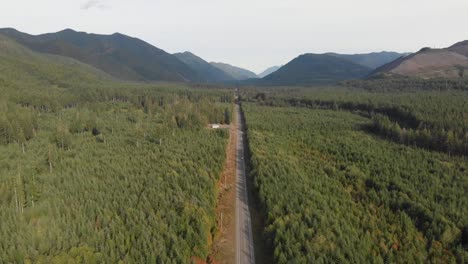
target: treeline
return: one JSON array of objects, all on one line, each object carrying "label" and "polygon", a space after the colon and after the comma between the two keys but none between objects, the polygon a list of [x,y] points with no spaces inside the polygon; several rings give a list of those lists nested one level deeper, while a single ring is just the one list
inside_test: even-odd
[{"label": "treeline", "polygon": [[399,143],[405,144],[409,146],[416,146],[428,149],[436,150],[450,154],[463,155],[468,155],[468,133],[459,135],[455,132],[451,130],[447,131],[443,129],[438,130],[423,128],[414,129],[410,128],[401,128],[398,122],[393,122],[386,116],[377,114],[372,117],[372,124],[368,127],[371,131]]},{"label": "treeline", "polygon": [[468,128],[466,120],[468,106],[467,93],[460,91],[441,91],[390,92],[384,93],[371,92],[355,89],[348,89],[336,87],[320,87],[316,88],[285,88],[251,89],[242,91],[242,96],[244,100],[256,102],[267,105],[278,106],[289,106],[288,101],[292,100],[305,105],[309,104],[318,105],[325,103],[335,103],[336,106],[342,105],[351,109],[357,105],[361,108],[363,107],[367,110],[384,109],[392,109],[397,108],[405,112],[410,112],[419,121],[441,127],[445,128],[456,127],[463,129]]},{"label": "treeline", "polygon": [[[142,90],[131,93],[124,92],[113,93],[111,89],[92,98],[88,97],[76,103],[62,105],[57,102],[62,98],[58,96],[51,100],[47,99],[43,100],[39,97],[27,103],[22,99],[19,106],[11,103],[3,103],[0,119],[0,144],[17,143],[22,144],[34,137],[38,129],[37,114],[42,113],[54,113],[60,116],[62,110],[84,107],[91,110],[76,114],[71,121],[55,129],[57,136],[53,141],[57,141],[57,137],[66,140],[68,133],[92,132],[96,134],[100,134],[96,121],[98,113],[103,110],[101,102],[113,105],[120,103],[127,103],[149,115],[157,115],[164,112],[167,117],[167,125],[182,128],[201,128],[210,123],[230,124],[232,114],[232,94],[207,91],[194,93],[180,90],[177,95],[178,88],[173,92],[169,90],[155,88],[142,97],[137,94],[145,94],[146,87],[142,87]],[[137,122],[139,114],[128,117]],[[53,106],[49,105],[51,101]]]},{"label": "treeline", "polygon": [[332,90],[325,92],[321,90],[309,90],[301,94],[293,91],[288,96],[287,91],[275,91],[270,94],[264,91],[259,91],[245,95],[247,100],[270,106],[282,106],[305,107],[313,109],[329,109],[337,111],[342,110],[356,112],[371,118],[376,115],[384,115],[392,125],[384,124],[382,120],[374,122],[374,129],[370,130],[385,137],[394,132],[396,125],[402,130],[401,139],[395,141],[414,146],[461,155],[468,155],[467,141],[468,127],[466,120],[468,116],[468,95],[464,92],[448,92],[442,93],[422,92],[403,94],[394,94],[390,93],[382,94],[371,93],[348,90]]},{"label": "treeline", "polygon": [[403,91],[424,91],[437,90],[441,91],[448,90],[455,90],[468,91],[468,78],[451,79],[445,78],[437,78],[425,79],[413,77],[401,77],[381,77],[362,80],[354,80],[344,81],[340,83],[343,86],[367,90],[370,91],[386,92]]},{"label": "treeline", "polygon": [[[370,104],[355,102],[326,101],[319,100],[305,99],[289,99],[284,101],[285,106],[301,107],[305,107],[313,109],[325,109],[336,110],[355,111],[359,111],[364,112],[368,114],[380,113],[386,115],[393,120],[397,120],[407,126],[412,127],[416,127],[420,125],[422,121],[418,120],[416,116],[408,109],[403,106],[382,106],[370,103]],[[267,103],[264,105],[275,106],[275,103]]]},{"label": "treeline", "polygon": [[159,86],[144,84],[126,84],[109,82],[102,84],[98,83],[94,84],[77,84],[71,88],[45,87],[38,86],[35,90],[30,90],[24,91],[21,89],[17,90],[13,88],[4,87],[11,101],[23,106],[33,108],[43,112],[57,112],[62,109],[81,106],[85,106],[90,103],[107,102],[119,102],[130,103],[137,107],[142,107],[146,112],[169,106],[175,103],[180,99],[191,102],[220,103],[228,103],[233,102],[233,95],[227,90],[188,90],[183,86],[179,86],[170,84]]}]

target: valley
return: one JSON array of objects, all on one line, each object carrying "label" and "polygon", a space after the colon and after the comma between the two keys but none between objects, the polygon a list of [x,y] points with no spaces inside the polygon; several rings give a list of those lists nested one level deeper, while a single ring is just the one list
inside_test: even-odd
[{"label": "valley", "polygon": [[468,80],[468,44],[465,40],[441,49],[423,48],[416,53],[376,52],[353,54],[329,53],[305,53],[284,64],[275,64],[259,74],[224,62],[211,62],[189,51],[169,53],[145,41],[119,33],[107,35],[82,32],[68,29],[54,33],[32,35],[10,28],[2,28],[0,36],[0,263],[380,263],[465,263],[468,258]]}]

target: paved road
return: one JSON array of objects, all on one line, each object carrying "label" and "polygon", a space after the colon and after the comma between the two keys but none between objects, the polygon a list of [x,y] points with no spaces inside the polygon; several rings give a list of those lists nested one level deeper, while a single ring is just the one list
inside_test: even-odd
[{"label": "paved road", "polygon": [[236,202],[236,264],[255,264],[254,249],[254,245],[253,240],[250,214],[248,200],[244,155],[244,132],[243,121],[241,118],[239,106],[236,104],[237,124],[238,134],[237,138],[236,155],[236,189],[237,187]]}]

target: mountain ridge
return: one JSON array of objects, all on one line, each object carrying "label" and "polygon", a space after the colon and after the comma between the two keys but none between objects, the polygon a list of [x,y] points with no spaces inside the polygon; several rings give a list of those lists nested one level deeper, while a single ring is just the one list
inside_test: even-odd
[{"label": "mountain ridge", "polygon": [[88,64],[86,64],[72,58],[58,55],[35,52],[28,48],[0,33],[0,68],[3,68],[0,72],[0,82],[7,86],[17,87],[18,91],[22,89],[21,87],[32,83],[37,84],[41,87],[45,87],[53,84],[57,89],[66,88],[76,84],[85,85],[88,83],[97,84],[103,81],[115,81],[114,77]]},{"label": "mountain ridge", "polygon": [[468,72],[468,41],[461,41],[447,48],[438,49],[424,48],[417,52],[400,58],[382,66],[373,71],[370,75],[370,77],[377,77],[382,76],[386,77],[397,76],[404,76],[426,78],[455,78],[464,77],[467,70]]},{"label": "mountain ridge", "polygon": [[367,68],[375,69],[379,67],[397,59],[403,56],[408,55],[408,53],[401,53],[385,51],[378,52],[365,53],[351,54],[346,54],[332,53],[334,52],[328,53],[324,53],[331,55],[350,60],[351,61],[362,66],[369,67]]},{"label": "mountain ridge", "polygon": [[257,74],[251,71],[235,66],[226,63],[218,62],[210,62],[210,64],[226,73],[227,74],[233,79],[237,81],[241,81],[249,79],[254,79],[258,78]]},{"label": "mountain ridge", "polygon": [[177,81],[181,82],[198,81],[198,77],[196,73],[186,65],[174,56],[142,40],[119,33],[115,33],[111,35],[103,35],[76,31],[71,29],[65,29],[59,32],[36,35],[32,35],[24,33],[12,28],[2,28],[0,32],[21,44],[35,51],[40,52],[70,57],[94,66],[120,79],[136,81]]},{"label": "mountain ridge", "polygon": [[187,65],[198,74],[200,82],[222,82],[235,80],[231,76],[220,69],[214,66],[203,59],[194,54],[190,52],[186,51],[186,52],[172,54]]},{"label": "mountain ridge", "polygon": [[360,78],[365,76],[373,70],[371,69],[360,65],[346,59],[327,54],[320,54],[306,53],[297,57],[273,73],[256,82],[257,84],[268,85],[302,85],[327,84],[334,83],[342,80]]}]

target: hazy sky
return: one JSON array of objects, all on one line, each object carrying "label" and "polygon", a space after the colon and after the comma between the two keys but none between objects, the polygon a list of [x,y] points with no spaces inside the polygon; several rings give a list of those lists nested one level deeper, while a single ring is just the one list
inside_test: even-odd
[{"label": "hazy sky", "polygon": [[37,0],[0,0],[1,6],[0,27],[12,27],[31,34],[54,32],[67,28],[89,32],[107,34],[118,32],[140,38],[171,53],[189,50],[209,61],[222,61],[258,72],[270,66],[283,64],[303,53],[319,53],[332,51],[342,53],[361,53],[375,51],[415,51],[425,46],[436,47],[444,47],[468,38],[468,0],[265,0]]}]

